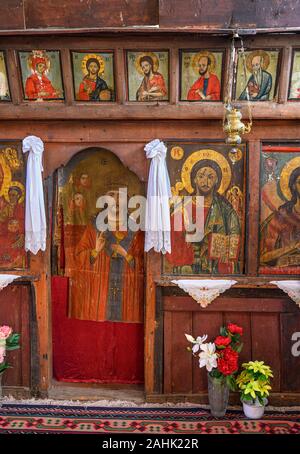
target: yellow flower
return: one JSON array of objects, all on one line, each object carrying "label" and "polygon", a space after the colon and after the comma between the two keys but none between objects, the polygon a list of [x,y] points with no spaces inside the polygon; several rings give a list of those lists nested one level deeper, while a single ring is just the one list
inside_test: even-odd
[{"label": "yellow flower", "polygon": [[254,373],[258,372],[266,376],[267,377],[273,377],[273,375],[270,367],[264,364],[264,361],[250,361],[250,362],[242,364],[242,367],[247,369],[249,370],[253,370]]},{"label": "yellow flower", "polygon": [[270,381],[270,377],[274,377],[273,376],[270,366],[265,365],[263,361],[250,361],[250,362],[242,364],[243,370],[236,379],[236,383],[241,391],[242,398],[248,395],[248,400],[250,396],[254,400],[258,399],[260,400],[265,397],[269,395],[269,390],[271,390]]}]

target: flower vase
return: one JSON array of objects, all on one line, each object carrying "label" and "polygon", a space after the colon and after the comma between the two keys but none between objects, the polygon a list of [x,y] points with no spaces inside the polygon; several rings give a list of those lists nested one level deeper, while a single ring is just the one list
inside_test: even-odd
[{"label": "flower vase", "polygon": [[212,416],[217,417],[221,417],[225,415],[227,408],[229,396],[229,388],[226,382],[226,378],[223,376],[221,378],[217,378],[213,377],[208,373],[208,398],[211,412]]}]

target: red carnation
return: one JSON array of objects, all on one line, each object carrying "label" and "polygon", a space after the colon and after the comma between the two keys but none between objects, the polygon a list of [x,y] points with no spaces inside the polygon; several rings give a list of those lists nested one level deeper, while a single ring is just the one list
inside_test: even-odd
[{"label": "red carnation", "polygon": [[216,346],[225,346],[225,347],[229,345],[231,341],[231,338],[226,336],[217,336],[217,337],[214,342]]},{"label": "red carnation", "polygon": [[238,326],[239,325],[231,324],[231,323],[227,325],[227,327],[228,331],[232,334],[238,334],[243,335],[243,328]]},{"label": "red carnation", "polygon": [[224,375],[230,375],[237,371],[238,367],[238,353],[235,351],[229,346],[222,350],[220,351],[218,360],[217,361],[217,365],[220,372]]}]

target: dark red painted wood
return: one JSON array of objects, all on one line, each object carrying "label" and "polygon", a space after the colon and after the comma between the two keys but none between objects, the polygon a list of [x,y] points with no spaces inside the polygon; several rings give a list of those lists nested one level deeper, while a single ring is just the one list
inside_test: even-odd
[{"label": "dark red painted wood", "polygon": [[255,360],[263,361],[272,368],[274,375],[272,382],[272,390],[275,392],[280,390],[281,359],[279,314],[275,313],[261,314],[263,313],[255,313],[251,315],[252,352],[252,359]]},{"label": "dark red painted wood", "polygon": [[165,357],[164,368],[165,386],[164,393],[187,394],[195,394],[207,391],[207,379],[205,370],[200,370],[198,364],[198,358],[192,357],[192,367],[186,356],[187,341],[183,342],[184,333],[192,334],[194,337],[208,334],[208,341],[213,341],[221,326],[231,322],[242,326],[244,330],[243,339],[244,346],[240,356],[240,365],[251,360],[262,360],[273,368],[272,392],[287,392],[300,391],[299,357],[292,357],[291,352],[291,334],[298,331],[300,340],[300,312],[298,308],[288,297],[278,298],[248,298],[249,304],[246,298],[219,298],[208,307],[203,309],[191,297],[171,296],[164,296],[165,319],[164,338]]},{"label": "dark red painted wood", "polygon": [[12,284],[0,291],[0,324],[11,326],[14,331],[21,334],[21,348],[7,353],[7,357],[8,361],[13,367],[5,371],[3,378],[3,384],[6,386],[13,386],[30,387],[30,367],[31,363],[30,354],[30,331],[29,320],[30,294],[30,287],[26,285],[14,285]]},{"label": "dark red painted wood", "polygon": [[160,26],[165,27],[176,27],[191,26],[199,28],[202,27],[208,29],[224,29],[240,27],[241,28],[252,28],[295,27],[299,27],[300,2],[293,0],[287,0],[283,2],[266,0],[212,0],[204,2],[201,0],[159,0],[159,18]]},{"label": "dark red painted wood", "polygon": [[172,392],[189,393],[192,389],[192,381],[193,377],[192,370],[192,359],[191,353],[186,350],[187,344],[184,333],[190,333],[192,329],[192,317],[190,313],[181,313],[179,314],[172,314],[172,335],[164,342],[171,344],[171,386]]},{"label": "dark red painted wood", "polygon": [[0,30],[23,30],[24,26],[23,6],[24,0],[1,0],[0,5]]},{"label": "dark red painted wood", "polygon": [[[220,326],[222,326],[223,322],[223,318],[222,313],[218,312],[214,313],[209,312],[207,313],[193,313],[193,328],[192,333],[194,337],[201,336],[207,333],[208,337],[208,341],[212,341],[219,333]],[[198,393],[206,389],[207,389],[207,373],[205,368],[199,368],[199,361],[197,357],[193,357],[193,393]]]},{"label": "dark red painted wood", "polygon": [[122,0],[112,0],[108,1],[102,0],[38,0],[25,0],[25,23],[27,29],[46,28],[51,27],[58,28],[88,28],[115,27],[152,25],[157,24],[158,19],[157,14],[157,0],[130,0],[130,2]]},{"label": "dark red painted wood", "polygon": [[296,317],[295,314],[281,314],[280,318],[281,324],[281,360],[282,364],[281,385],[281,391],[290,391],[300,392],[300,315],[300,310]]}]

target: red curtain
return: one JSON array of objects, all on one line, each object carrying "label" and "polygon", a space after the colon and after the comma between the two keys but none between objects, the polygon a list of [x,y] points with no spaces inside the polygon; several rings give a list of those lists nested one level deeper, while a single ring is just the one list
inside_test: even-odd
[{"label": "red curtain", "polygon": [[61,381],[72,382],[113,383],[135,384],[144,382],[144,352],[143,348],[144,338],[144,324],[138,323],[98,322],[73,319],[67,317],[68,287],[68,277],[53,276],[52,281],[52,304],[53,362],[54,378]]}]

